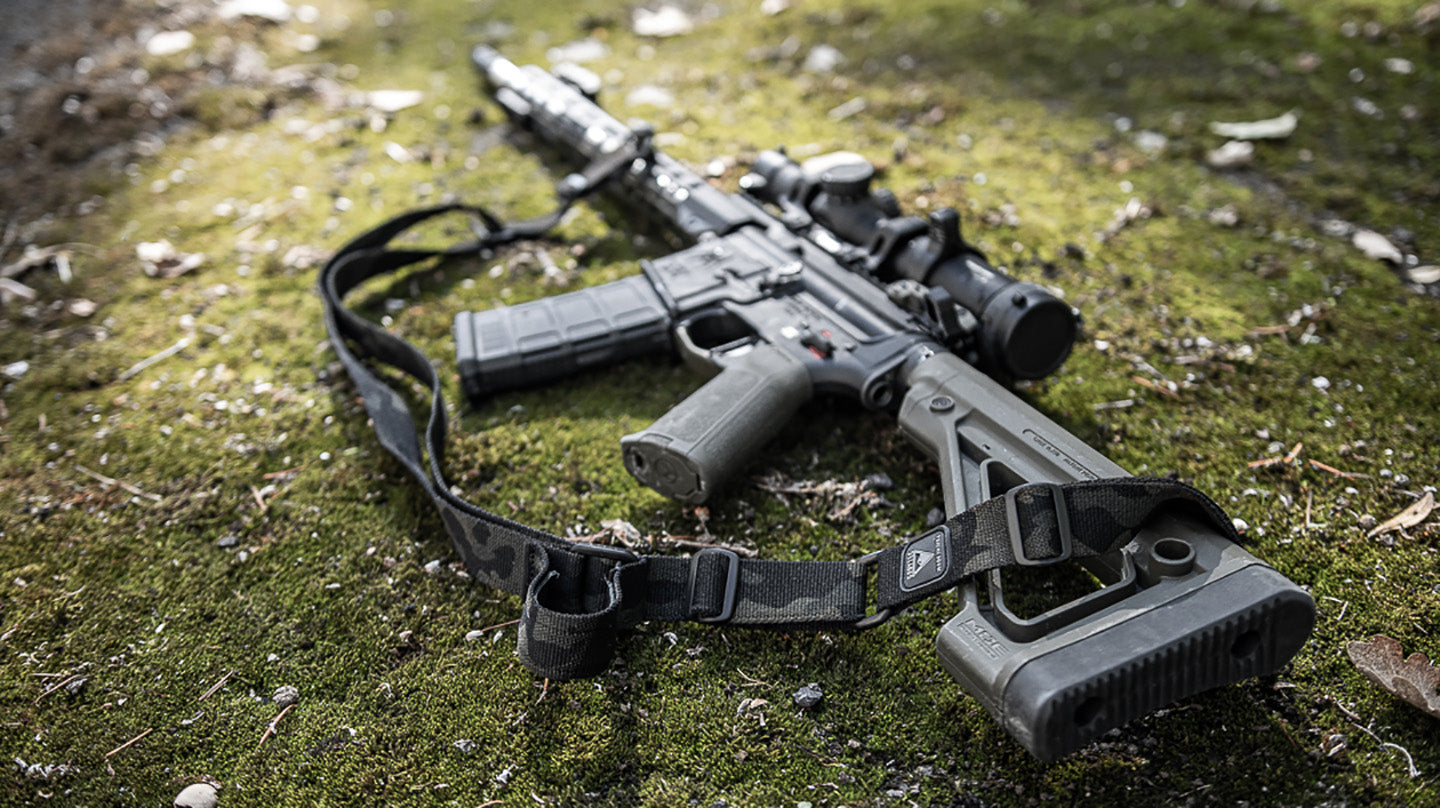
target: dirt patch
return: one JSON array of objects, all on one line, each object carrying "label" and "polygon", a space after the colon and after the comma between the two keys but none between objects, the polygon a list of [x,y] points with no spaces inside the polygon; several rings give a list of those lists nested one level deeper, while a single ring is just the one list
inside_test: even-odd
[{"label": "dirt patch", "polygon": [[[9,68],[0,75],[0,201],[0,216],[8,232],[0,246],[0,260],[11,246],[32,241],[46,224],[95,207],[127,174],[136,159],[156,154],[168,137],[203,116],[205,92],[230,85],[273,86],[265,55],[251,43],[262,33],[268,22],[244,17],[228,22],[225,35],[196,37],[188,32],[203,29],[217,13],[211,3],[185,2],[157,5],[126,0],[106,2],[77,0],[28,10],[28,4],[0,9],[0,53],[9,53]],[[178,34],[190,37],[191,46],[178,50],[158,46],[155,36]],[[263,114],[269,102],[263,95],[245,109],[247,119]]]}]

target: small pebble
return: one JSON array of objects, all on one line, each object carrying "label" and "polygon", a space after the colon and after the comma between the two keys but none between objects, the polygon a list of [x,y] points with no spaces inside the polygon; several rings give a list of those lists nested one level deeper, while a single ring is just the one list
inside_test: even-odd
[{"label": "small pebble", "polygon": [[279,23],[288,22],[291,18],[293,12],[286,0],[227,0],[215,11],[222,20],[231,20],[241,17],[253,17]]},{"label": "small pebble", "polygon": [[1403,254],[1386,237],[1374,231],[1366,229],[1359,229],[1352,235],[1352,243],[1368,257],[1398,264],[1403,260]]},{"label": "small pebble", "polygon": [[604,58],[610,54],[610,48],[604,43],[592,38],[586,38],[555,47],[550,48],[547,52],[547,58],[551,63],[564,62],[568,61],[578,63],[592,62]]},{"label": "small pebble", "polygon": [[175,798],[172,805],[176,808],[215,808],[218,801],[217,791],[214,786],[206,783],[197,783],[186,787]]},{"label": "small pebble", "polygon": [[633,30],[636,35],[656,38],[680,36],[691,32],[694,28],[694,22],[684,10],[675,6],[665,5],[653,11],[642,7],[636,9],[632,18]]},{"label": "small pebble", "polygon": [[215,542],[215,546],[222,549],[227,549],[232,548],[238,545],[240,541],[237,535],[227,535],[222,537]]},{"label": "small pebble", "polygon": [[937,527],[945,522],[945,512],[939,508],[932,508],[928,513],[926,519],[926,525],[927,529]]},{"label": "small pebble", "polygon": [[1387,70],[1393,73],[1405,75],[1414,72],[1414,63],[1407,59],[1395,57],[1385,59],[1384,63]]},{"label": "small pebble", "polygon": [[895,489],[895,484],[892,478],[888,475],[884,473],[873,473],[866,476],[863,480],[867,489],[874,490],[886,491]]},{"label": "small pebble", "polygon": [[814,707],[822,701],[823,697],[823,693],[818,684],[812,682],[798,689],[793,695],[793,700],[796,705],[803,709],[809,709]]},{"label": "small pebble", "polygon": [[1149,155],[1157,155],[1165,151],[1168,144],[1168,138],[1163,134],[1150,130],[1143,130],[1135,134],[1133,141],[1137,149]]},{"label": "small pebble", "polygon": [[1236,140],[1230,140],[1220,147],[1206,153],[1206,163],[1215,168],[1232,168],[1248,164],[1253,160],[1255,152],[1254,144],[1246,141]]},{"label": "small pebble", "polygon": [[1411,282],[1423,284],[1432,284],[1440,282],[1440,266],[1427,265],[1425,266],[1418,266],[1407,270],[1407,276]]},{"label": "small pebble", "polygon": [[272,696],[272,702],[276,705],[283,708],[298,702],[300,694],[296,687],[288,685],[284,685],[276,689]]},{"label": "small pebble", "polygon": [[418,105],[423,101],[424,95],[421,91],[388,89],[372,91],[366,94],[366,102],[369,106],[382,113],[392,113]]},{"label": "small pebble", "polygon": [[810,50],[801,68],[807,72],[824,74],[833,73],[845,60],[843,54],[835,47],[825,44],[815,46]]},{"label": "small pebble", "polygon": [[637,86],[627,94],[625,103],[629,106],[650,106],[665,109],[675,106],[675,96],[668,90],[659,86],[645,84]]},{"label": "small pebble", "polygon": [[1277,117],[1263,120],[1242,122],[1213,122],[1208,126],[1213,134],[1234,140],[1279,139],[1287,138],[1297,129],[1298,117],[1290,111]]},{"label": "small pebble", "polygon": [[1234,205],[1226,205],[1219,208],[1212,210],[1207,213],[1207,220],[1212,224],[1223,227],[1234,227],[1238,226],[1240,220],[1238,211]]},{"label": "small pebble", "polygon": [[168,31],[156,33],[146,41],[145,46],[147,53],[154,56],[164,56],[177,54],[190,49],[195,43],[195,37],[191,32],[182,30],[180,31]]}]

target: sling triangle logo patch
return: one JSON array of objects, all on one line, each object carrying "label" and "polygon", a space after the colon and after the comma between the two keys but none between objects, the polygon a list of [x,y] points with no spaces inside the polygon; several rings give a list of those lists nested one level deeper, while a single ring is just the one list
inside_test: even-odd
[{"label": "sling triangle logo patch", "polygon": [[902,570],[900,587],[904,591],[913,591],[942,579],[949,568],[949,532],[947,527],[941,526],[907,543],[901,556]]}]

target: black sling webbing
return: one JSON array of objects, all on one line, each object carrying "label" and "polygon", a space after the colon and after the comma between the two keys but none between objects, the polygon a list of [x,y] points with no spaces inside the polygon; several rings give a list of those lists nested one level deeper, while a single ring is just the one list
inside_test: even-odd
[{"label": "black sling webbing", "polygon": [[[729,550],[706,548],[686,557],[637,555],[619,547],[572,542],[492,513],[454,494],[443,473],[447,421],[439,374],[427,357],[414,346],[344,307],[345,294],[367,280],[434,257],[470,255],[521,239],[538,238],[557,224],[568,207],[647,154],[648,145],[639,137],[627,148],[606,156],[561,185],[562,203],[550,215],[507,225],[482,208],[453,203],[411,211],[376,226],[343,246],[320,271],[318,285],[331,343],[362,398],[381,444],[419,481],[434,502],[469,573],[479,581],[525,598],[517,647],[522,662],[537,675],[559,679],[592,676],[608,666],[619,631],[646,620],[691,620],[770,628],[864,628],[879,624],[901,608],[950,588],[971,575],[1018,563],[1045,563],[1104,554],[1125,545],[1139,527],[1159,510],[1182,502],[1199,508],[1226,536],[1238,541],[1228,518],[1207,496],[1175,481],[1139,478],[1022,486],[957,515],[919,537],[850,562],[745,560]],[[416,224],[453,211],[472,215],[484,225],[475,241],[442,249],[385,249],[389,241]],[[404,397],[368,369],[366,359],[400,370],[431,389],[431,408],[423,446]],[[907,578],[904,560],[918,549],[944,558],[923,581]],[[869,601],[867,580],[872,567],[877,576],[876,601]]]}]

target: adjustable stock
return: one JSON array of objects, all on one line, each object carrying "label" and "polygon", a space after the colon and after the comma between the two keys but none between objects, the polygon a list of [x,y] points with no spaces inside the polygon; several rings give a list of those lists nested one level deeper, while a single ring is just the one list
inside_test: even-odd
[{"label": "adjustable stock", "polygon": [[[969,580],[960,587],[962,609],[937,636],[937,649],[944,667],[1025,747],[1044,761],[1059,758],[1108,731],[1175,701],[1211,688],[1277,670],[1299,650],[1313,627],[1315,612],[1311,596],[1202,520],[1177,509],[1146,523],[1122,550],[1086,560],[1082,565],[1103,587],[1031,618],[1021,618],[1009,607],[999,571],[992,571],[985,582]],[[941,353],[917,367],[899,417],[903,432],[940,463],[948,512],[953,514],[1028,483],[1061,483],[1128,476],[1123,470],[954,356]],[[1025,559],[1030,567],[1065,562],[1064,548],[1057,557]],[[1012,520],[1012,544],[1023,545]]]}]

